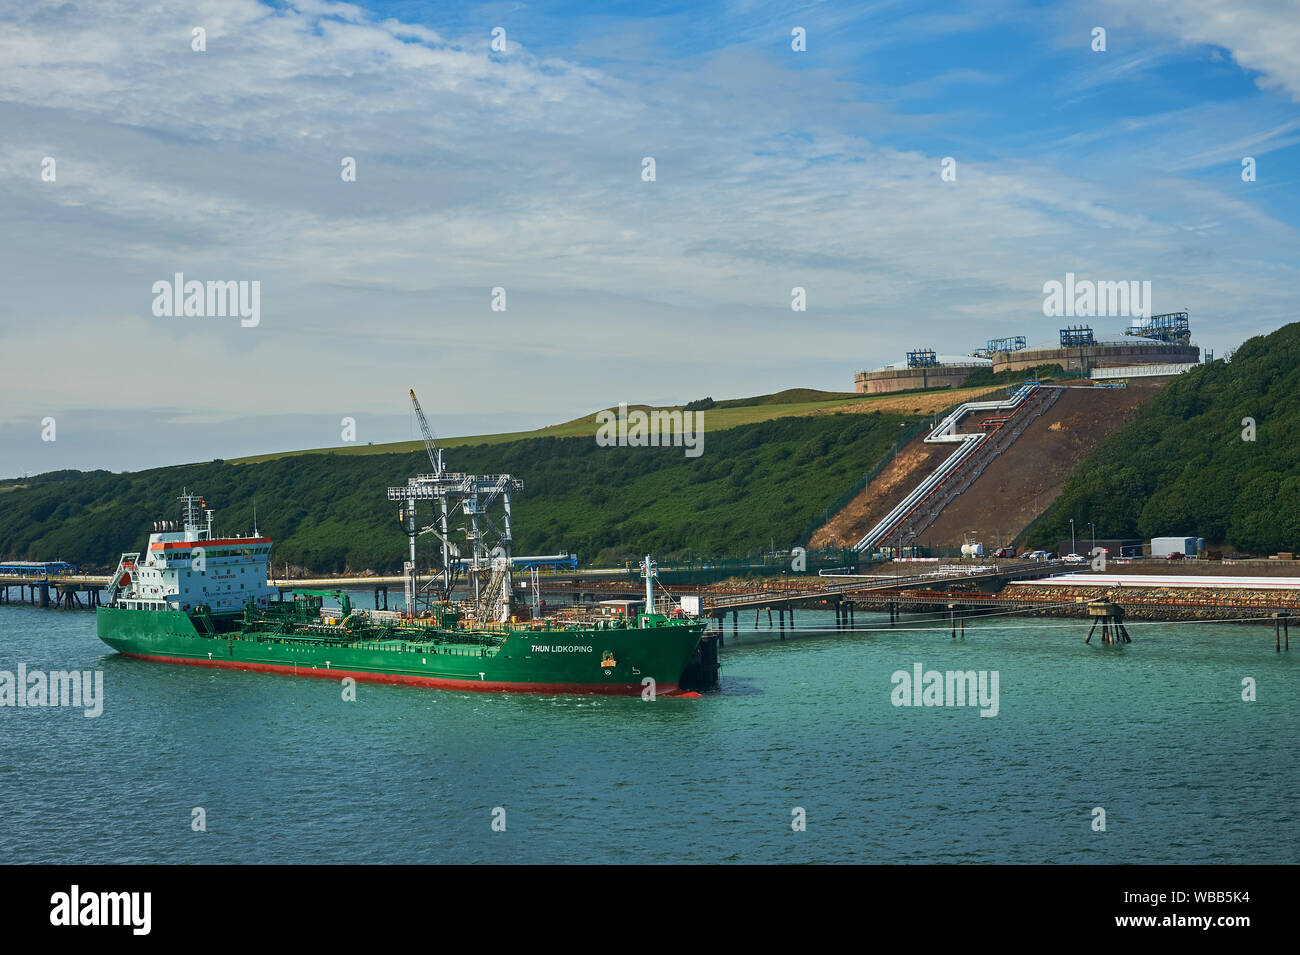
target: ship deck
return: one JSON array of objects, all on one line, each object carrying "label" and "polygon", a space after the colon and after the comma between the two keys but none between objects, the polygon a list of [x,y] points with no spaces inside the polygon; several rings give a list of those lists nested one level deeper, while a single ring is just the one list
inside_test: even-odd
[{"label": "ship deck", "polygon": [[432,655],[440,655],[486,657],[494,656],[499,648],[476,644],[465,644],[443,643],[435,644],[396,639],[382,639],[378,640],[364,640],[348,645],[352,648],[401,652],[415,652]]},{"label": "ship deck", "polygon": [[427,633],[412,631],[410,638],[396,637],[367,638],[342,628],[312,627],[310,633],[280,633],[272,631],[249,631],[250,635],[262,642],[291,644],[340,646],[352,649],[398,652],[415,652],[434,655],[474,656],[494,656],[499,648],[479,643],[431,642]]}]

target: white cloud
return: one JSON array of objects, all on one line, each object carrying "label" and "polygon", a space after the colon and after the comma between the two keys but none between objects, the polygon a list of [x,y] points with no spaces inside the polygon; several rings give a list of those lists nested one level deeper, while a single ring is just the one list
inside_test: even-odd
[{"label": "white cloud", "polygon": [[1121,22],[1138,22],[1155,33],[1168,36],[1187,44],[1208,44],[1226,49],[1241,68],[1260,72],[1262,85],[1285,90],[1293,100],[1300,101],[1300,4],[1294,0],[1237,0],[1227,5],[1221,0],[1145,0],[1137,4],[1120,0],[1105,0],[1105,7]]},{"label": "white cloud", "polygon": [[[1041,284],[1066,272],[1147,279],[1231,329],[1289,316],[1295,263],[1278,263],[1274,249],[1294,247],[1294,231],[1245,202],[1175,175],[1073,169],[1056,158],[960,161],[957,183],[939,181],[940,151],[883,146],[883,134],[943,120],[891,115],[837,68],[791,68],[763,50],[743,49],[622,69],[534,55],[524,43],[503,57],[489,55],[487,39],[372,18],[354,6],[314,2],[274,11],[248,0],[189,5],[163,0],[143,16],[128,2],[10,10],[0,24],[0,257],[11,271],[0,322],[19,360],[0,377],[0,401],[25,414],[67,407],[177,408],[148,390],[149,380],[185,381],[195,364],[222,368],[230,387],[178,391],[192,413],[309,413],[344,399],[349,411],[392,411],[407,384],[434,381],[445,407],[461,412],[597,407],[654,394],[754,394],[794,385],[848,389],[854,369],[893,360],[906,345],[973,346],[996,334],[1041,334]],[[151,283],[179,271],[198,279],[260,279],[264,322],[258,329],[151,318]],[[1202,127],[1203,117],[1165,118],[1149,148]],[[489,288],[507,287],[509,312],[489,312]],[[790,288],[808,288],[810,312],[790,312]],[[190,51],[190,27],[208,27],[208,53]],[[58,158],[58,183],[40,182],[40,158]],[[341,182],[341,157],[357,158],[358,182]],[[658,181],[641,182],[641,157],[657,158]],[[1290,128],[1274,123],[1270,143],[1284,142]],[[981,79],[962,71],[932,80]]]}]

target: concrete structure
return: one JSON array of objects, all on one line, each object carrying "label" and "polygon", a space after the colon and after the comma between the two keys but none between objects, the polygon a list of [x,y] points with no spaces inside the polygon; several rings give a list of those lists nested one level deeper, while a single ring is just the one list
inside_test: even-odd
[{"label": "concrete structure", "polygon": [[993,371],[1021,370],[1043,365],[1058,364],[1066,371],[1090,372],[1096,368],[1148,365],[1196,364],[1201,360],[1199,346],[1140,341],[1122,342],[1096,342],[1090,345],[1063,348],[1058,345],[998,353],[992,356]]},{"label": "concrete structure", "polygon": [[958,388],[975,370],[991,367],[991,361],[982,358],[939,356],[935,365],[912,367],[905,363],[898,363],[870,371],[859,371],[855,373],[855,391],[860,394],[875,394],[934,388]]},{"label": "concrete structure", "polygon": [[[1091,344],[1067,347],[1056,345],[990,352],[987,357],[962,356],[958,357],[939,356],[936,364],[918,367],[901,362],[870,371],[857,371],[854,376],[855,391],[860,394],[879,394],[924,389],[961,387],[972,372],[984,367],[996,372],[1023,370],[1045,365],[1059,365],[1067,372],[1090,374],[1097,379],[1168,376],[1182,373],[1200,363],[1199,346],[1138,339],[1115,342],[1096,341]],[[1145,369],[1158,366],[1159,371]]]}]

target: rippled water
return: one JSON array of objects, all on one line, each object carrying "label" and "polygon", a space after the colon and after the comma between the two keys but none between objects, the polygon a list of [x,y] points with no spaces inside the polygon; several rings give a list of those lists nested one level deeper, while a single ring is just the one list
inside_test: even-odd
[{"label": "rippled water", "polygon": [[[795,639],[746,644],[769,631],[743,627],[738,646],[727,623],[722,690],[693,701],[494,695],[363,685],[351,704],[332,681],[206,670],[134,661],[113,654],[95,638],[93,613],[0,606],[0,670],[102,668],[107,698],[102,717],[87,720],[79,710],[0,707],[0,861],[57,862],[727,862],[1298,862],[1300,830],[1291,804],[1297,777],[1300,650],[1275,654],[1271,626],[1135,624],[1130,647],[1084,646],[1084,622],[1000,617],[968,622],[965,640],[953,642],[944,623],[906,622],[891,631],[879,617],[858,614],[855,634],[811,631],[832,624],[830,613],[800,612]],[[998,670],[999,714],[982,719],[977,708],[894,707],[891,674],[920,662],[927,669]],[[1258,702],[1240,700],[1245,677],[1258,681]],[[792,807],[807,811],[807,831],[791,831]],[[191,831],[193,808],[206,810],[207,832]],[[505,808],[506,832],[491,831],[493,807]],[[1092,832],[1092,809],[1106,809],[1106,832]]]}]

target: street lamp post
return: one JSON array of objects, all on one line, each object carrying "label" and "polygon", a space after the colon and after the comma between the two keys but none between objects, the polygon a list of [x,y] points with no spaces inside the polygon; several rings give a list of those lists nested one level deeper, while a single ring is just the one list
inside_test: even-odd
[{"label": "street lamp post", "polygon": [[1075,537],[1075,520],[1070,518],[1071,530],[1071,553],[1073,554],[1077,553],[1077,547]]},{"label": "street lamp post", "polygon": [[1088,522],[1091,530],[1092,544],[1092,551],[1090,552],[1090,556],[1094,556],[1092,552],[1095,552],[1096,547],[1095,524],[1092,522]]}]

